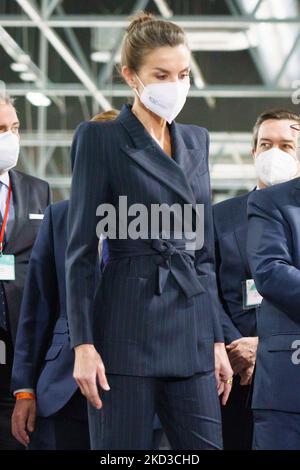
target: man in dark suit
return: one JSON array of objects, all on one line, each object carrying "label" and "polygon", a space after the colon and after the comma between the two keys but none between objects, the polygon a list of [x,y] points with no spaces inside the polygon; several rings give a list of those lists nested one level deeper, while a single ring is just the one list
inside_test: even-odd
[{"label": "man in dark suit", "polygon": [[[248,203],[249,226],[248,231],[248,257],[251,270],[258,290],[263,297],[262,303],[257,316],[257,329],[259,338],[252,404],[254,415],[254,429],[253,448],[264,450],[300,450],[300,372],[299,357],[300,335],[300,180],[300,165],[298,161],[297,177],[288,182],[251,194]],[[289,139],[296,156],[298,141],[297,130],[291,129]]]},{"label": "man in dark suit", "polygon": [[[256,317],[255,308],[243,309],[243,291],[242,286],[245,281],[252,278],[248,264],[246,254],[247,216],[247,202],[250,192],[245,195],[230,199],[214,205],[214,222],[215,230],[217,271],[221,298],[223,303],[224,309],[228,316],[228,322],[224,329],[226,345],[233,344],[241,338],[250,343],[249,347],[255,349],[255,343],[251,344],[252,337],[256,337]],[[233,450],[250,449],[252,441],[252,419],[251,412],[247,406],[249,391],[249,386],[240,384],[241,376],[235,375],[231,394],[226,407],[222,407],[222,416],[224,449]]]},{"label": "man in dark suit", "polygon": [[0,259],[0,338],[4,353],[3,357],[0,363],[0,450],[24,448],[11,436],[10,425],[11,415],[14,404],[14,400],[10,392],[10,383],[13,354],[13,345],[15,340],[25,277],[31,250],[45,210],[50,201],[50,191],[47,183],[39,179],[12,169],[17,163],[19,152],[19,121],[12,101],[6,96],[1,96],[0,101],[0,208],[2,233],[0,239],[3,238],[3,255]]},{"label": "man in dark suit", "polygon": [[[35,395],[36,399],[27,399],[17,400],[12,420],[13,435],[24,445],[29,445],[29,449],[50,450],[62,450],[89,449],[89,439],[86,400],[78,390],[78,386],[73,377],[74,354],[70,347],[66,309],[65,262],[65,253],[67,241],[66,227],[68,208],[68,201],[62,201],[48,207],[33,248],[25,284],[16,344],[12,377],[12,390],[30,389]],[[28,430],[34,433],[29,435]]]},{"label": "man in dark suit", "polygon": [[[290,124],[299,118],[288,110],[272,110],[263,113],[257,119],[253,132],[253,155],[258,177],[257,188],[244,195],[229,199],[214,206],[214,219],[216,246],[216,257],[220,296],[229,321],[224,328],[225,339],[227,344],[232,366],[236,374],[241,374],[241,378],[236,375],[234,381],[233,390],[226,407],[222,409],[224,446],[225,449],[250,449],[252,445],[253,419],[249,404],[249,393],[250,383],[255,361],[257,342],[257,333],[256,318],[258,306],[248,301],[247,288],[252,277],[247,257],[246,245],[248,224],[247,213],[247,204],[249,196],[258,189],[265,189],[269,183],[261,171],[261,166],[257,164],[257,156],[265,158],[265,152],[272,148],[278,148],[286,152],[286,132],[290,132]],[[280,155],[284,158],[284,154]]]}]

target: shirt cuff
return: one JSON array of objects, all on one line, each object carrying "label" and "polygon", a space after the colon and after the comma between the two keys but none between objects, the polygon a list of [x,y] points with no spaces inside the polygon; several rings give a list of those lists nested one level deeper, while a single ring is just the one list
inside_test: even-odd
[{"label": "shirt cuff", "polygon": [[24,393],[22,392],[33,393],[34,395],[34,389],[29,388],[25,388],[23,389],[19,389],[13,392],[13,394],[15,397],[17,393]]}]

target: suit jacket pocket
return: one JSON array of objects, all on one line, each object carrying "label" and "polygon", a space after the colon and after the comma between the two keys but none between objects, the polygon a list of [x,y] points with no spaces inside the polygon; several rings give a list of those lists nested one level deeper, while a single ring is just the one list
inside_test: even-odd
[{"label": "suit jacket pocket", "polygon": [[262,354],[260,366],[264,368],[260,371],[267,375],[270,384],[270,388],[268,392],[271,398],[274,409],[290,411],[300,412],[300,397],[299,393],[300,385],[300,366],[299,362],[300,334],[281,334],[269,336],[266,341],[266,351]]},{"label": "suit jacket pocket", "polygon": [[54,333],[68,333],[68,325],[67,318],[63,317],[59,317],[61,318],[58,318],[55,324],[54,329]]},{"label": "suit jacket pocket", "polygon": [[43,221],[41,220],[43,219],[36,219],[38,220],[33,219],[32,220],[28,220],[28,226],[31,227],[39,228],[41,225]]},{"label": "suit jacket pocket", "polygon": [[63,347],[63,344],[52,344],[48,350],[45,357],[45,361],[50,361],[56,359]]},{"label": "suit jacket pocket", "polygon": [[267,341],[268,346],[267,347],[267,348],[269,352],[283,351],[290,351],[291,355],[296,346],[292,346],[294,345],[296,341],[300,342],[300,331],[298,334],[294,333],[289,333],[275,334],[269,337]]},{"label": "suit jacket pocket", "polygon": [[96,306],[94,311],[95,315],[94,321],[95,323],[95,338],[101,341],[109,341],[133,343],[137,344],[142,342],[145,332],[145,326],[151,298],[151,293],[149,287],[149,279],[140,277],[118,277],[115,281],[110,284],[106,281],[104,286],[105,292],[102,305]]}]

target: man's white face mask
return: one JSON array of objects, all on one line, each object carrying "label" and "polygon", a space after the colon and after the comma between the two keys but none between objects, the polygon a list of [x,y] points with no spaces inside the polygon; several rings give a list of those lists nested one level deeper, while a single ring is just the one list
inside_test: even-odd
[{"label": "man's white face mask", "polygon": [[288,153],[281,150],[277,148],[272,148],[268,150],[261,153],[256,157],[254,162],[257,176],[266,186],[271,186],[275,184],[282,183],[290,180],[296,176],[298,169],[298,160]]},{"label": "man's white face mask", "polygon": [[136,92],[144,106],[154,113],[166,120],[170,124],[181,111],[185,103],[190,86],[190,82],[185,80],[173,82],[155,83],[144,85],[137,74],[136,76],[143,87],[143,91],[140,95],[136,89],[134,91]]},{"label": "man's white face mask", "polygon": [[19,139],[12,131],[8,131],[0,134],[0,174],[1,174],[16,166],[18,160],[20,147],[19,143]]}]

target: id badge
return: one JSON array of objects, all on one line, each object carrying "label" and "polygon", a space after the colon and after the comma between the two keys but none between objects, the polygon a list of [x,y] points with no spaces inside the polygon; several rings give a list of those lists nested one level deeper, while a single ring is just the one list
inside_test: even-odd
[{"label": "id badge", "polygon": [[15,259],[14,255],[5,255],[3,253],[0,257],[0,280],[15,280]]},{"label": "id badge", "polygon": [[243,293],[243,309],[246,310],[254,308],[259,306],[262,302],[263,298],[259,293],[256,288],[255,283],[253,279],[249,279],[242,283]]}]

